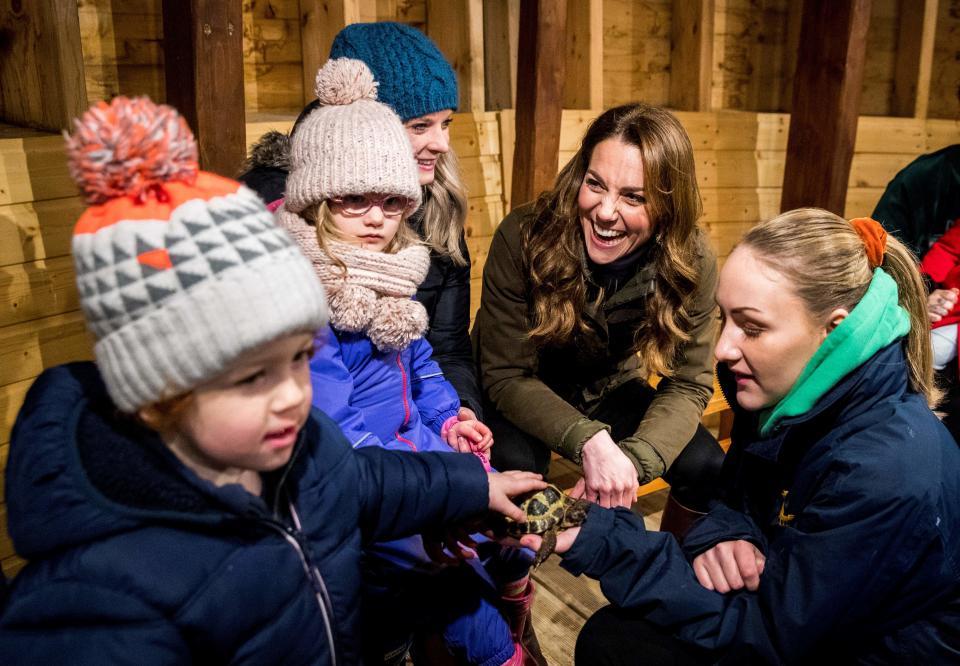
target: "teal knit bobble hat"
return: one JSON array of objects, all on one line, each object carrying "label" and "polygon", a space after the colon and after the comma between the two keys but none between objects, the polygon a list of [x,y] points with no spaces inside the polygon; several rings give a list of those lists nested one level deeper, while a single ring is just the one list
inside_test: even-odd
[{"label": "teal knit bobble hat", "polygon": [[449,109],[458,109],[458,91],[456,74],[435,44],[419,30],[397,22],[352,23],[338,33],[331,47],[330,58],[349,58],[361,60],[367,64],[379,85],[378,99],[392,108],[404,122],[417,117]]}]

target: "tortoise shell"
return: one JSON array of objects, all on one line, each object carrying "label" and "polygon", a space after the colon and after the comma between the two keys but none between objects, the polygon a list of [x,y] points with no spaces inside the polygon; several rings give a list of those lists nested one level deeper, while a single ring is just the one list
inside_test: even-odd
[{"label": "tortoise shell", "polygon": [[526,520],[522,522],[507,521],[506,530],[509,535],[517,538],[525,534],[543,534],[576,526],[583,522],[589,503],[569,497],[554,485],[549,485],[544,489],[523,495],[515,499],[515,503],[525,512]]}]

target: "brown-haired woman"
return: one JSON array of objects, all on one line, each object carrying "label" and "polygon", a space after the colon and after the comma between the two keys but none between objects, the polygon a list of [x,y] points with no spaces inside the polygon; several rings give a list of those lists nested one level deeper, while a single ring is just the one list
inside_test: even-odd
[{"label": "brown-haired woman", "polygon": [[[493,463],[499,468],[547,471],[553,450],[583,466],[584,480],[577,489],[604,506],[631,505],[639,485],[667,474],[675,500],[691,509],[702,510],[722,461],[722,450],[698,421],[713,389],[712,353],[715,318],[716,260],[697,221],[702,211],[689,138],[675,117],[665,110],[639,103],[607,110],[591,124],[577,153],[559,174],[553,189],[541,195],[534,205],[513,211],[498,228],[485,265],[481,303],[472,335],[488,411],[487,420],[494,433]],[[646,381],[652,372],[663,377],[655,392]]]}]

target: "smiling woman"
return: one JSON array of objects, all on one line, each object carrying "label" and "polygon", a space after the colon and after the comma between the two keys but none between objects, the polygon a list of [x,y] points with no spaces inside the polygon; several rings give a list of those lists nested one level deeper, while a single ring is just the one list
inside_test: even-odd
[{"label": "smiling woman", "polygon": [[[576,155],[562,170],[553,189],[541,195],[535,205],[514,211],[498,228],[485,266],[482,298],[474,329],[474,347],[488,404],[484,409],[495,437],[494,462],[499,468],[547,471],[551,449],[584,466],[584,496],[606,506],[631,505],[639,485],[666,474],[674,490],[664,522],[669,528],[681,505],[701,510],[712,490],[723,455],[717,443],[699,424],[699,418],[713,391],[711,346],[714,332],[716,260],[696,222],[702,211],[689,138],[675,117],[660,108],[637,104],[607,110],[590,126]],[[664,378],[655,392],[646,381],[651,372]]]}]

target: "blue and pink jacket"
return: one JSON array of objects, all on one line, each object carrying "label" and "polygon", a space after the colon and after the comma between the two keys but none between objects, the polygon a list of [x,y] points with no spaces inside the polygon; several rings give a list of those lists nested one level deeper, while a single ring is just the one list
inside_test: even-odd
[{"label": "blue and pink jacket", "polygon": [[451,452],[450,448],[440,435],[444,422],[458,413],[460,405],[456,392],[431,357],[432,348],[424,338],[418,339],[401,351],[385,352],[378,350],[364,334],[343,332],[327,327],[318,334],[318,350],[310,365],[314,393],[313,404],[336,421],[354,448],[373,446],[407,452],[436,451]]}]

